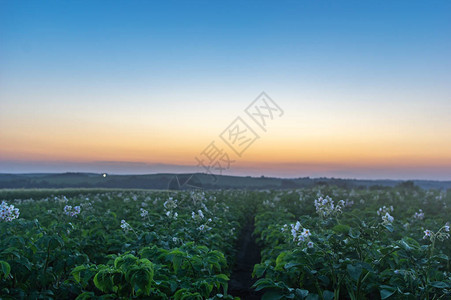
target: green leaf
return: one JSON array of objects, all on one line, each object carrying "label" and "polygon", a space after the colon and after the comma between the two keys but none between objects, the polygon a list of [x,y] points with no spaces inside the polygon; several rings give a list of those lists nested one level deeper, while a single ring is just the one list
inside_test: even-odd
[{"label": "green leaf", "polygon": [[119,269],[123,269],[125,271],[131,266],[136,264],[138,260],[138,258],[131,254],[127,254],[127,255],[120,256],[115,259],[114,264],[115,268]]},{"label": "green leaf", "polygon": [[154,275],[154,271],[153,264],[147,259],[140,259],[138,265],[132,265],[129,269],[126,274],[126,280],[134,287],[138,287],[145,295],[149,295]]},{"label": "green leaf", "polygon": [[292,262],[294,263],[289,263],[285,264],[284,268],[288,270],[289,269],[295,267],[302,266],[305,264],[299,263],[295,262],[297,263]]},{"label": "green leaf", "polygon": [[53,250],[64,245],[64,241],[59,236],[55,235],[50,237],[49,236],[48,242],[48,246],[49,250]]},{"label": "green leaf", "polygon": [[95,294],[92,292],[85,292],[83,293],[78,296],[77,296],[76,300],[88,300],[93,299],[95,298]]},{"label": "green leaf", "polygon": [[348,264],[347,267],[347,271],[350,276],[354,281],[358,281],[362,272],[362,268],[360,265],[356,265]]},{"label": "green leaf", "polygon": [[418,249],[420,248],[420,244],[415,240],[414,239],[409,237],[405,237],[399,242],[400,246],[404,248],[405,250],[410,251],[413,249]]},{"label": "green leaf", "polygon": [[138,266],[134,266],[133,269],[129,270],[126,275],[126,277],[132,286],[133,287],[137,286],[136,287],[142,291],[145,295],[149,295],[150,293],[151,285],[152,283],[153,273],[147,269],[143,268],[139,268]]},{"label": "green leaf", "polygon": [[349,232],[349,235],[350,237],[355,239],[360,237],[360,232],[359,230],[355,228],[351,228]]},{"label": "green leaf", "polygon": [[207,298],[210,294],[213,289],[213,285],[206,282],[207,281],[202,281],[199,286],[198,289],[199,292],[201,293],[203,297]]},{"label": "green leaf", "polygon": [[93,281],[96,287],[103,292],[107,293],[113,291],[113,279],[111,275],[111,270],[109,269],[103,269],[96,274]]},{"label": "green leaf", "polygon": [[267,292],[262,296],[261,300],[277,300],[282,298],[283,296],[284,298],[284,293],[282,291],[278,290],[272,290]]},{"label": "green leaf", "polygon": [[301,297],[301,299],[304,299],[309,293],[309,291],[307,290],[300,289],[296,289],[295,292],[296,296]]},{"label": "green leaf", "polygon": [[434,281],[436,282],[431,282],[430,285],[436,288],[440,288],[444,289],[450,287],[450,285],[445,282],[439,281]]},{"label": "green leaf", "polygon": [[352,228],[350,226],[341,224],[339,224],[335,226],[331,229],[336,233],[341,234],[346,234],[350,232],[348,231]]},{"label": "green leaf", "polygon": [[225,274],[217,274],[216,276],[215,274],[215,278],[220,282],[222,283],[226,283],[230,280],[229,279]]},{"label": "green leaf", "polygon": [[388,225],[384,225],[384,226],[389,232],[393,232],[394,231],[394,227],[392,225],[386,224]]},{"label": "green leaf", "polygon": [[188,254],[177,249],[168,253],[167,257],[172,264],[175,272],[177,272],[187,255]]},{"label": "green leaf", "polygon": [[333,300],[334,298],[334,293],[330,291],[327,290],[323,292],[323,296],[324,300]]},{"label": "green leaf", "polygon": [[380,290],[381,299],[386,299],[393,295],[396,291],[397,290],[389,290],[384,289]]},{"label": "green leaf", "polygon": [[285,259],[286,255],[287,257],[288,252],[281,252],[276,259],[276,264],[275,269],[278,270],[282,270],[283,264],[284,266],[286,262]]},{"label": "green leaf", "polygon": [[10,264],[4,261],[0,261],[0,269],[3,275],[3,278],[7,278],[10,273],[11,269],[10,265],[8,265]]},{"label": "green leaf", "polygon": [[321,276],[318,276],[318,279],[325,285],[323,286],[328,286],[330,282],[330,280],[327,276],[323,275],[319,275]]},{"label": "green leaf", "polygon": [[82,265],[83,266],[79,266],[75,267],[71,273],[76,281],[79,283],[80,283],[80,273],[85,270],[86,270],[87,267]]},{"label": "green leaf", "polygon": [[253,273],[253,277],[257,277],[258,278],[263,276],[267,268],[265,264],[256,264],[254,267]]},{"label": "green leaf", "polygon": [[263,278],[254,283],[255,284],[251,287],[255,288],[256,291],[259,291],[264,289],[273,288],[280,288],[273,280],[265,278]]},{"label": "green leaf", "polygon": [[308,295],[306,299],[307,300],[317,300],[319,299],[319,295],[317,294],[308,294]]}]

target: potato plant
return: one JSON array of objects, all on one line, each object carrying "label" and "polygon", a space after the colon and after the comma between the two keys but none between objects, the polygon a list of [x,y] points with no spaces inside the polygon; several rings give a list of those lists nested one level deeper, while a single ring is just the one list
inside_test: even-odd
[{"label": "potato plant", "polygon": [[255,289],[265,291],[263,299],[446,299],[450,297],[451,279],[449,259],[451,250],[449,236],[449,222],[451,197],[443,192],[417,190],[395,189],[350,191],[333,188],[317,188],[292,192],[271,193],[260,208],[256,218],[256,226],[255,233],[262,246],[262,262],[254,267],[254,275],[260,279],[254,285]]},{"label": "potato plant", "polygon": [[237,255],[237,243],[244,225],[254,222],[254,236],[261,248],[261,262],[254,266],[255,290],[263,292],[263,299],[447,299],[451,297],[449,218],[451,214],[451,195],[443,191],[429,191],[409,187],[360,189],[356,190],[323,186],[296,190],[230,191],[184,191],[178,192],[130,190],[58,190],[18,192],[18,200],[10,190],[0,208],[0,299],[235,299],[229,292],[229,280]]},{"label": "potato plant", "polygon": [[90,299],[123,299],[138,298],[161,299],[179,299],[234,298],[227,294],[229,276],[235,255],[234,247],[244,219],[250,217],[245,204],[253,202],[251,194],[244,192],[184,192],[104,191],[74,195],[67,197],[60,194],[36,199],[16,199],[4,204],[12,213],[21,215],[0,222],[0,294],[2,299],[28,298],[33,299],[65,299],[69,298]]}]

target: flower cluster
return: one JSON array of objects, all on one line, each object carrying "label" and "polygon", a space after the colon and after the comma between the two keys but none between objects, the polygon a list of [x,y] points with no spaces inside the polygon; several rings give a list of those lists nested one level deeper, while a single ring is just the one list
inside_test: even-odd
[{"label": "flower cluster", "polygon": [[0,220],[4,220],[8,222],[12,221],[14,219],[18,218],[20,213],[18,208],[15,208],[14,205],[8,205],[7,202],[3,201],[2,201],[0,205]]},{"label": "flower cluster", "polygon": [[140,208],[140,213],[141,217],[146,218],[144,217],[148,216],[148,211],[142,208]]},{"label": "flower cluster", "polygon": [[170,218],[177,219],[178,215],[178,213],[176,212],[170,211],[166,211],[166,216]]},{"label": "flower cluster", "polygon": [[387,214],[385,213],[393,212],[394,209],[393,206],[388,207],[384,206],[380,208],[379,208],[377,212],[377,213],[379,216],[383,216]]},{"label": "flower cluster", "polygon": [[[301,223],[297,220],[296,224],[291,224],[291,234],[293,238],[293,242],[297,242],[298,245],[304,244],[305,242],[308,248],[312,248],[313,247],[313,243],[310,239],[311,234],[310,230],[302,227]],[[289,227],[285,224],[283,230],[282,228],[283,232],[285,228]]]},{"label": "flower cluster", "polygon": [[264,200],[262,204],[267,207],[272,207],[272,208],[276,207],[275,203],[272,201],[268,199]]},{"label": "flower cluster", "polygon": [[424,234],[423,239],[428,239],[432,242],[434,242],[436,238],[437,239],[441,241],[442,241],[449,238],[450,237],[449,230],[450,232],[450,228],[449,223],[446,223],[445,225],[436,232],[435,233],[428,229],[424,230]]},{"label": "flower cluster", "polygon": [[77,206],[73,207],[69,205],[66,205],[64,208],[64,213],[69,216],[74,217],[75,217],[79,214],[80,214],[81,209],[80,206]]},{"label": "flower cluster", "polygon": [[190,192],[190,195],[194,205],[197,205],[198,203],[202,203],[207,200],[206,196],[204,192],[203,192],[194,191]]},{"label": "flower cluster", "polygon": [[340,213],[341,213],[345,205],[345,201],[341,200],[335,205],[333,199],[328,196],[327,195],[324,199],[321,195],[319,198],[314,201],[314,203],[316,210],[320,217],[326,217]]},{"label": "flower cluster", "polygon": [[165,201],[163,205],[165,209],[165,215],[170,218],[177,219],[178,215],[178,213],[173,211],[177,208],[178,204],[176,203],[178,202],[175,198],[175,200],[171,197],[169,197],[169,199]]},{"label": "flower cluster", "polygon": [[200,225],[197,229],[198,230],[201,232],[205,232],[212,229],[210,228],[212,227],[207,226],[209,225],[204,224]]},{"label": "flower cluster", "polygon": [[121,224],[120,226],[123,230],[127,232],[129,230],[131,230],[131,227],[125,220],[121,220]]},{"label": "flower cluster", "polygon": [[175,200],[171,197],[169,197],[169,199],[165,201],[163,205],[165,209],[171,211],[178,207],[177,202],[178,202],[175,198]]},{"label": "flower cluster", "polygon": [[192,218],[197,224],[202,223],[197,229],[201,232],[205,232],[212,229],[207,224],[213,221],[212,220],[211,218],[206,219],[206,218],[202,210],[198,210],[196,215],[196,213],[194,212],[192,212]]},{"label": "flower cluster", "polygon": [[390,216],[390,212],[393,212],[394,209],[393,206],[388,207],[384,206],[377,210],[377,213],[380,217],[381,215],[382,223],[384,224],[388,224],[386,225],[393,223],[394,219],[394,218],[391,214]]},{"label": "flower cluster", "polygon": [[198,221],[202,221],[205,217],[202,211],[203,210],[198,210],[197,214],[194,212],[192,212],[192,219]]},{"label": "flower cluster", "polygon": [[386,212],[385,215],[382,216],[381,219],[382,217],[382,222],[385,224],[389,224],[393,223],[394,219],[394,217],[389,214],[390,213]]},{"label": "flower cluster", "polygon": [[416,214],[413,215],[414,220],[415,219],[422,220],[424,219],[424,214],[422,210],[423,209],[419,209],[419,211],[414,213]]}]

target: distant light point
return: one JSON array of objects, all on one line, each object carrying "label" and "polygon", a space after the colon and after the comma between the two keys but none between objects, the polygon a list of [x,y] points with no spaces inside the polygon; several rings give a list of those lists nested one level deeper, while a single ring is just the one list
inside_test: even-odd
[{"label": "distant light point", "polygon": [[104,174],[101,176],[106,177],[107,177],[107,174],[106,173],[102,173]]}]

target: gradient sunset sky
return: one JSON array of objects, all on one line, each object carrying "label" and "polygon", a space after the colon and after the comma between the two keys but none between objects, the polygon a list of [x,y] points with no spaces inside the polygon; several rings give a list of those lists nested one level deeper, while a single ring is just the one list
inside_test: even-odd
[{"label": "gradient sunset sky", "polygon": [[[4,1],[0,2],[0,173],[87,171],[117,173],[204,172],[195,159],[213,140],[236,161],[223,174],[290,177],[319,176],[353,178],[430,179],[451,180],[451,1],[106,1]],[[222,142],[219,136],[239,115],[260,137],[239,158]],[[271,120],[265,133],[246,117],[244,110],[263,90],[285,111],[282,117]]]}]

